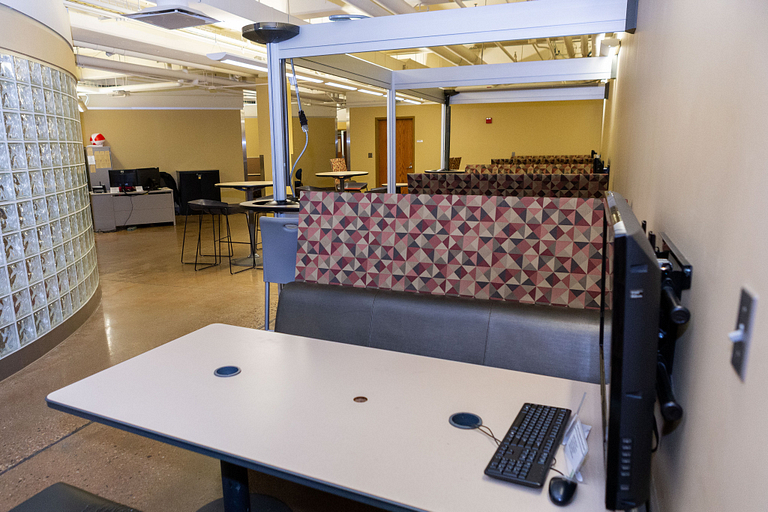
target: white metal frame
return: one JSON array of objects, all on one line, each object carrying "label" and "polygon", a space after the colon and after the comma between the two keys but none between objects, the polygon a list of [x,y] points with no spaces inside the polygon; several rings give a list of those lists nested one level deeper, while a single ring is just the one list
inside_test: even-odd
[{"label": "white metal frame", "polygon": [[[283,63],[290,58],[300,58],[303,67],[325,72],[382,88],[387,90],[388,170],[388,192],[394,193],[396,181],[396,143],[395,139],[396,91],[418,90],[417,95],[440,103],[444,100],[438,87],[605,79],[611,78],[612,58],[588,58],[464,67],[392,71],[344,54],[387,50],[580,35],[634,30],[638,0],[540,0],[467,9],[458,9],[372,18],[340,23],[303,25],[298,36],[272,45],[270,60]],[[280,99],[273,89],[279,86],[270,66],[270,117],[272,129],[273,170],[286,169],[287,141],[282,135],[287,129],[286,109],[273,106],[273,98]],[[286,177],[278,178],[273,171],[275,199],[281,199],[285,189],[279,185]],[[455,96],[450,103],[465,102]],[[463,96],[471,101],[482,96]],[[506,91],[506,97],[514,97],[513,91]],[[519,98],[523,92],[515,91]]]}]

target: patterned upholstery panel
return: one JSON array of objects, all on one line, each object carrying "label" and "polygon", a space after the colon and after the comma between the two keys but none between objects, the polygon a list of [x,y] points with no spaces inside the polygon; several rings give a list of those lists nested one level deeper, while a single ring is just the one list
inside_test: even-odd
[{"label": "patterned upholstery panel", "polygon": [[568,164],[572,165],[577,164],[592,164],[594,159],[589,155],[532,155],[526,156],[522,155],[507,159],[491,159],[491,165],[498,165],[507,164],[518,165],[541,164],[558,164],[563,165]]},{"label": "patterned upholstery panel", "polygon": [[592,309],[599,309],[603,240],[603,202],[595,199],[424,195],[364,194],[309,192],[302,195],[300,212],[296,280],[316,283],[523,302]]},{"label": "patterned upholstery panel", "polygon": [[335,158],[330,160],[331,168],[331,172],[343,172],[347,171],[346,163],[344,158]]},{"label": "patterned upholstery panel", "polygon": [[538,164],[468,164],[465,167],[465,172],[476,174],[488,173],[507,174],[592,174],[593,164],[562,164],[540,163]]},{"label": "patterned upholstery panel", "polygon": [[602,174],[469,174],[408,174],[408,189],[410,194],[436,194],[535,197],[563,197],[602,198],[608,187],[608,175]]}]

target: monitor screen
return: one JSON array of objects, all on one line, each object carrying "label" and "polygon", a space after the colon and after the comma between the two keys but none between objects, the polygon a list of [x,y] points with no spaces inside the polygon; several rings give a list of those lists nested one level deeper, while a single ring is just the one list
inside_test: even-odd
[{"label": "monitor screen", "polygon": [[129,186],[133,187],[137,186],[137,176],[135,170],[109,170],[110,187],[122,187]]},{"label": "monitor screen", "polygon": [[623,197],[615,193],[608,193],[606,200],[607,230],[607,262],[611,277],[610,296],[611,311],[610,378],[601,379],[604,404],[606,444],[606,508],[612,510],[626,510],[641,506],[650,499],[650,478],[653,435],[659,308],[661,289],[661,272],[653,249],[637,219]]},{"label": "monitor screen", "polygon": [[155,167],[150,168],[141,168],[135,169],[137,177],[137,184],[147,190],[155,190],[164,186],[163,182],[161,178],[159,168]]}]

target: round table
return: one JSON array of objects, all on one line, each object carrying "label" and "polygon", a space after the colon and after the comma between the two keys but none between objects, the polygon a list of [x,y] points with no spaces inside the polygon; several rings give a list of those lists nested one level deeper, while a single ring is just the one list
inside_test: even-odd
[{"label": "round table", "polygon": [[[257,217],[256,213],[249,210],[247,213],[248,225],[251,249],[251,253],[249,256],[232,261],[233,265],[244,266],[250,266],[255,258],[257,267],[261,265],[261,257],[256,253],[257,247],[257,239],[256,235]],[[249,201],[254,200],[255,192],[274,185],[272,181],[242,181],[240,182],[225,182],[214,184],[219,188],[230,188],[246,192],[246,199]]]},{"label": "round table", "polygon": [[[408,184],[407,183],[403,183],[397,182],[396,184],[395,182],[395,187],[396,191],[402,188],[407,188]],[[382,186],[387,187],[388,187],[388,183],[383,183]]]},{"label": "round table", "polygon": [[434,170],[425,170],[424,173],[427,174],[440,174],[463,173],[464,171],[457,169],[438,169]]},{"label": "round table", "polygon": [[334,178],[339,180],[339,184],[336,186],[337,192],[341,192],[345,190],[344,185],[345,180],[352,177],[362,176],[370,174],[365,171],[336,171],[334,172],[324,172],[316,174],[317,177],[329,177]]}]

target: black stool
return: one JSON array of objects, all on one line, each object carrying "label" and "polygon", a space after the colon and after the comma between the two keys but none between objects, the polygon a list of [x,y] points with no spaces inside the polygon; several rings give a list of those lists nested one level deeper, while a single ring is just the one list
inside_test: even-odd
[{"label": "black stool", "polygon": [[12,509],[8,512],[82,512],[87,510],[117,512],[140,512],[137,510],[117,503],[98,496],[73,486],[60,482],[48,487]]},{"label": "black stool", "polygon": [[[182,245],[181,262],[187,264],[194,263],[196,272],[219,264],[222,258],[221,243],[226,242],[228,249],[227,255],[229,262],[230,274],[235,274],[243,271],[252,269],[256,267],[255,252],[251,249],[252,265],[234,273],[232,269],[233,244],[246,244],[250,246],[250,242],[233,241],[229,221],[229,216],[235,214],[246,214],[247,210],[236,204],[230,204],[208,199],[196,199],[188,202],[188,213],[185,219],[185,226]],[[198,235],[195,258],[195,262],[184,262],[184,252],[189,211],[198,213]],[[202,254],[202,221],[205,214],[211,215],[212,223],[213,244],[214,254]],[[213,262],[198,268],[198,258],[202,257],[213,257]],[[225,217],[226,225],[226,236],[221,236],[221,216]],[[216,219],[217,215],[219,236],[216,236]]]}]

